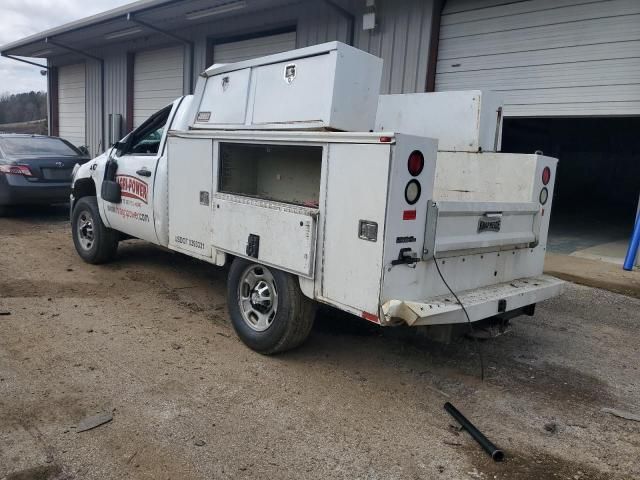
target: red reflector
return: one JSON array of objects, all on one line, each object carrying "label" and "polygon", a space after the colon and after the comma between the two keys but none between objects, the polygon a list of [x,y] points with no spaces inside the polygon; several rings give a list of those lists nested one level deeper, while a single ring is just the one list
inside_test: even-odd
[{"label": "red reflector", "polygon": [[383,136],[378,140],[382,143],[391,143],[392,141],[392,137],[385,136]]},{"label": "red reflector", "polygon": [[417,218],[417,214],[416,210],[405,210],[403,213],[403,220],[414,220]]},{"label": "red reflector", "polygon": [[421,152],[416,150],[411,153],[408,160],[408,169],[411,175],[415,177],[419,175],[422,171],[424,167],[424,157]]},{"label": "red reflector", "polygon": [[545,167],[543,170],[542,175],[542,181],[544,185],[547,185],[549,183],[551,176],[551,171],[549,167]]},{"label": "red reflector", "polygon": [[362,312],[362,318],[368,321],[378,324],[380,324],[380,320],[379,319],[376,315],[366,312]]}]

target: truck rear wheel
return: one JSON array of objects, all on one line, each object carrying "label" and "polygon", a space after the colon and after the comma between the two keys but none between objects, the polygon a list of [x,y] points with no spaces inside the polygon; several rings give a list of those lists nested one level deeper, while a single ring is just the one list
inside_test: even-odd
[{"label": "truck rear wheel", "polygon": [[274,354],[295,348],[301,344],[308,338],[313,324],[316,305],[301,292],[297,278],[290,274],[236,257],[230,268],[227,287],[227,300],[233,328],[242,341],[253,350],[266,355]]},{"label": "truck rear wheel", "polygon": [[80,198],[74,206],[71,219],[73,240],[76,249],[80,257],[86,262],[92,264],[98,264],[105,263],[111,260],[115,257],[118,246],[119,236],[117,232],[106,227],[103,223],[100,216],[96,198],[97,197],[91,196]]}]

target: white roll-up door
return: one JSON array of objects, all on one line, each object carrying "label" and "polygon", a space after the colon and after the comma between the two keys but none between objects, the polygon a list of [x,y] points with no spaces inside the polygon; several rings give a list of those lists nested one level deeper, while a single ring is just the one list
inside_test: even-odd
[{"label": "white roll-up door", "polygon": [[135,53],[133,98],[134,106],[134,117],[133,121],[134,127],[138,127],[150,116],[179,97],[183,95],[184,71],[184,50],[182,46],[152,50]]},{"label": "white roll-up door", "polygon": [[493,0],[447,0],[441,23],[436,82],[436,90],[492,89],[502,92],[505,100],[505,116],[640,115],[640,0],[539,0],[517,1]]},{"label": "white roll-up door", "polygon": [[86,145],[86,106],[85,102],[86,86],[86,78],[85,63],[63,66],[58,68],[58,104],[59,126],[59,136],[77,146],[81,146]]},{"label": "white roll-up door", "polygon": [[291,50],[296,49],[296,31],[284,33],[273,35],[263,36],[251,39],[224,43],[215,43],[213,49],[213,64],[227,64]]}]

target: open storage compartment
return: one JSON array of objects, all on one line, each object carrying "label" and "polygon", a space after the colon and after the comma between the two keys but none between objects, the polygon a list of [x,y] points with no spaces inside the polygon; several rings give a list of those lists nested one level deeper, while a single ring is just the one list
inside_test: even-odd
[{"label": "open storage compartment", "polygon": [[323,153],[324,146],[318,145],[291,145],[258,143],[220,142],[218,149],[218,192],[214,194],[212,240],[215,248],[241,257],[258,259],[262,263],[309,278],[313,276]]},{"label": "open storage compartment", "polygon": [[238,143],[220,143],[219,152],[220,165],[219,172],[219,191],[223,193],[246,196],[265,200],[317,208],[319,200],[323,146],[302,146]]}]

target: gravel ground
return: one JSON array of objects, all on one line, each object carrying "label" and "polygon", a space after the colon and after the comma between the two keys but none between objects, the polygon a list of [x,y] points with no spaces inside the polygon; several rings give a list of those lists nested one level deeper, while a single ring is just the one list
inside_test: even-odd
[{"label": "gravel ground", "polygon": [[[431,343],[405,329],[381,329],[331,310],[320,310],[310,341],[300,349],[277,357],[263,357],[242,346],[228,324],[225,302],[225,271],[138,241],[122,243],[117,262],[100,267],[84,264],[74,252],[64,208],[22,212],[17,217],[0,219],[0,363],[0,479],[296,479],[625,479],[640,478],[640,423],[602,412],[605,407],[640,414],[640,300],[572,284],[564,296],[539,305],[535,317],[514,320],[510,333],[481,344],[486,366],[485,381],[480,380],[479,357],[474,342],[461,339],[447,346]],[[450,400],[507,453],[504,463],[493,463],[465,433],[457,431],[442,405]],[[77,426],[85,417],[110,412],[114,420],[93,430],[77,433]]]}]

